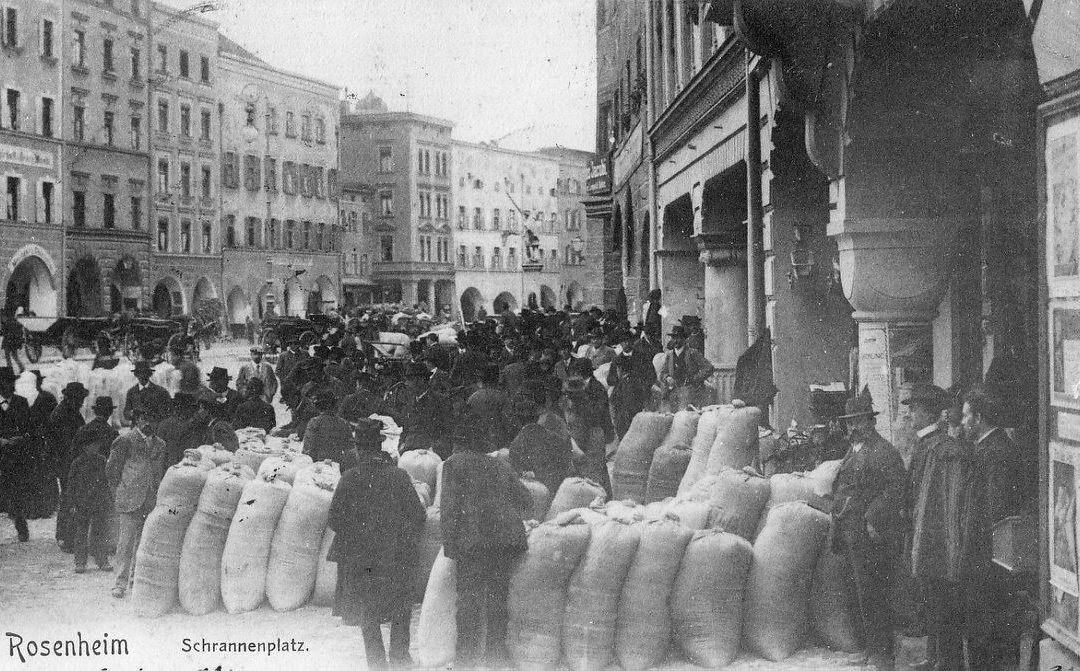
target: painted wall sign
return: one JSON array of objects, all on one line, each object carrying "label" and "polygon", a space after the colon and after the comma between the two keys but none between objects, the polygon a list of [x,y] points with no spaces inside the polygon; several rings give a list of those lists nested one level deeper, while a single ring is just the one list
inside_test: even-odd
[{"label": "painted wall sign", "polygon": [[7,163],[39,168],[52,169],[54,165],[54,157],[52,152],[44,152],[17,146],[5,144],[0,144],[0,163]]}]

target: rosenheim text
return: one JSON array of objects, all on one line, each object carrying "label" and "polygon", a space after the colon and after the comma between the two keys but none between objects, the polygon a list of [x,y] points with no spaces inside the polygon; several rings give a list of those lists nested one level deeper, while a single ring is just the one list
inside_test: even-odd
[{"label": "rosenheim text", "polygon": [[81,657],[104,656],[124,656],[129,655],[127,639],[111,638],[107,633],[98,639],[84,638],[81,632],[77,632],[75,639],[55,639],[27,640],[21,635],[10,631],[5,633],[8,643],[8,655],[12,658],[17,658],[23,663],[27,663],[29,657]]}]

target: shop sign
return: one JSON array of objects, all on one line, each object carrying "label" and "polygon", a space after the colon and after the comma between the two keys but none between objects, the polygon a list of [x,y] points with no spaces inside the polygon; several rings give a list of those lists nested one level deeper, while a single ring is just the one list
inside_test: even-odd
[{"label": "shop sign", "polygon": [[13,164],[46,169],[52,169],[54,164],[54,160],[52,152],[45,152],[37,151],[32,149],[5,144],[0,144],[0,163]]}]

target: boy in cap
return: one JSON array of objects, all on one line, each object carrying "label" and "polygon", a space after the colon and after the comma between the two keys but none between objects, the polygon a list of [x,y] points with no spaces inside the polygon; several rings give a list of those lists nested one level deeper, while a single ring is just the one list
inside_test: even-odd
[{"label": "boy in cap", "polygon": [[113,567],[109,564],[106,537],[109,526],[109,517],[112,511],[112,498],[106,474],[106,459],[98,450],[94,443],[84,443],[82,452],[72,463],[66,477],[65,500],[65,511],[72,520],[72,543],[75,556],[75,573],[85,573],[89,554],[94,556],[98,568],[103,571],[112,571]]}]

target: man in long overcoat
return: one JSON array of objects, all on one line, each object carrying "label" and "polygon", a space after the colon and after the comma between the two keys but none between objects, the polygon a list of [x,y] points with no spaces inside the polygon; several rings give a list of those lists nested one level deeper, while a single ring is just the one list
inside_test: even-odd
[{"label": "man in long overcoat", "polygon": [[[51,428],[50,437],[52,455],[55,460],[54,468],[60,477],[62,502],[67,496],[67,480],[72,462],[80,455],[73,451],[72,447],[76,434],[85,424],[82,412],[82,407],[89,393],[85,386],[79,382],[71,382],[61,390],[62,398],[50,417],[49,424]],[[70,506],[62,504],[58,509],[56,527],[56,539],[63,551],[68,552],[72,550]]]},{"label": "man in long overcoat", "polygon": [[335,490],[330,508],[328,526],[336,533],[328,557],[338,564],[338,586],[335,596],[334,613],[343,617],[345,625],[361,625],[368,665],[375,669],[387,668],[387,652],[383,645],[381,622],[390,621],[390,665],[405,667],[409,665],[409,622],[412,601],[410,576],[425,518],[425,511],[414,490],[409,475],[395,466],[390,456],[381,450],[381,437],[378,428],[367,428],[374,421],[361,419],[356,430],[359,463],[345,472]]},{"label": "man in long overcoat", "polygon": [[971,476],[972,450],[949,435],[940,425],[941,412],[950,405],[947,392],[933,385],[920,383],[912,387],[911,396],[901,402],[910,407],[912,426],[917,436],[913,451],[906,506],[909,515],[912,574],[918,583],[925,609],[925,620],[929,633],[928,660],[944,671],[960,670],[963,661],[963,596],[960,587],[963,568],[963,525],[962,512],[968,480]]},{"label": "man in long overcoat", "polygon": [[856,587],[857,605],[867,653],[880,671],[889,671],[894,667],[893,632],[894,624],[890,597],[903,535],[901,510],[906,474],[900,452],[876,431],[873,405],[868,389],[847,402],[842,420],[846,420],[851,446],[843,460],[833,486],[834,549],[847,557]]},{"label": "man in long overcoat", "polygon": [[29,541],[29,533],[26,518],[35,504],[34,495],[37,488],[35,478],[41,454],[31,448],[31,421],[28,403],[24,397],[15,394],[16,375],[9,366],[0,367],[0,493],[9,516],[15,525],[19,542]]}]

